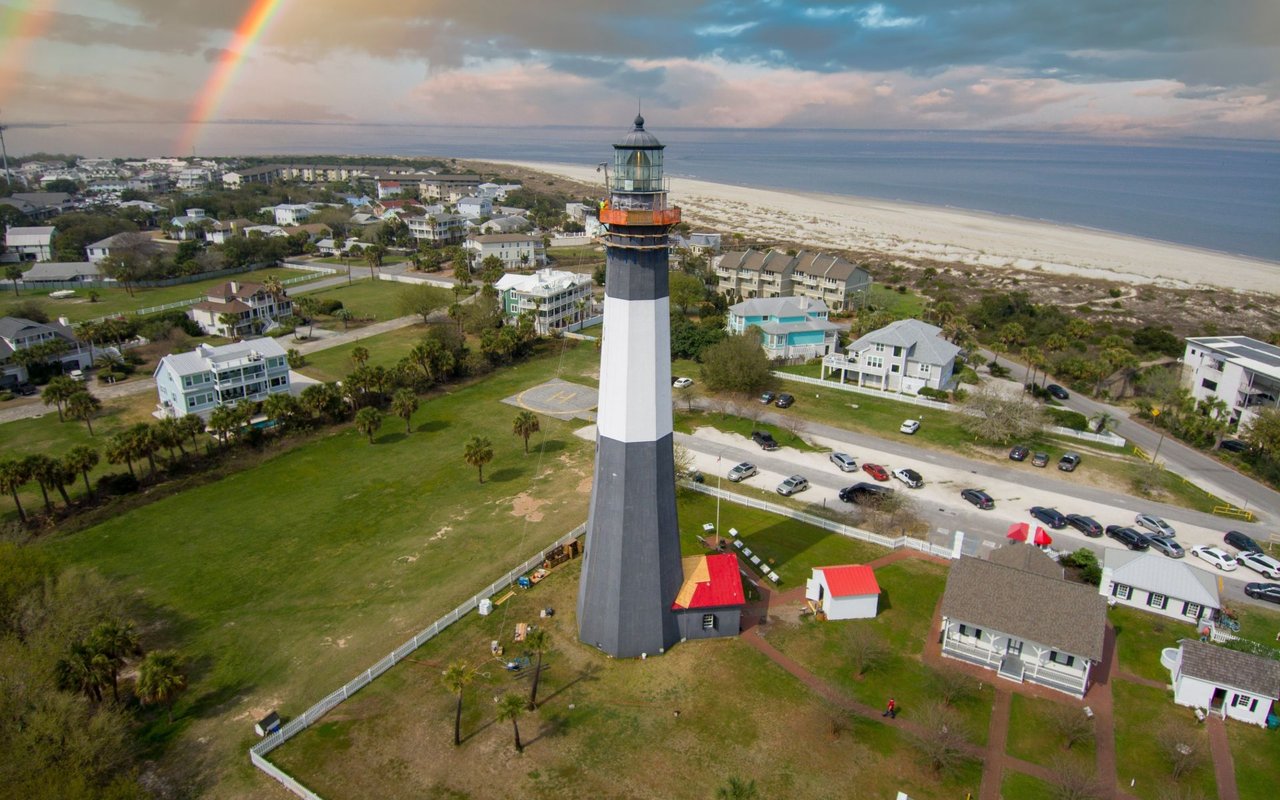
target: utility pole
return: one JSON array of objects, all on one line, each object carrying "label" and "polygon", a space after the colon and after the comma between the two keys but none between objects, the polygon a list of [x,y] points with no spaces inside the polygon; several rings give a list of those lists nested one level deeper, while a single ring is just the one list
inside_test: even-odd
[{"label": "utility pole", "polygon": [[3,167],[5,179],[8,187],[12,191],[13,187],[13,183],[7,160],[7,150],[5,149],[3,133],[7,127],[0,121],[0,157],[3,161]]}]

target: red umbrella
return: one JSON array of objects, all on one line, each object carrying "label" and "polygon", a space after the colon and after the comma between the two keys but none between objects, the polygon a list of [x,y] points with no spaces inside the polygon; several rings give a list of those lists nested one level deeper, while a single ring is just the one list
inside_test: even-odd
[{"label": "red umbrella", "polygon": [[1047,533],[1043,527],[1037,526],[1033,541],[1034,546],[1044,547],[1052,544],[1052,537]]},{"label": "red umbrella", "polygon": [[1019,522],[1010,526],[1007,533],[1007,538],[1014,541],[1023,542],[1027,541],[1029,530],[1029,524],[1025,522]]}]

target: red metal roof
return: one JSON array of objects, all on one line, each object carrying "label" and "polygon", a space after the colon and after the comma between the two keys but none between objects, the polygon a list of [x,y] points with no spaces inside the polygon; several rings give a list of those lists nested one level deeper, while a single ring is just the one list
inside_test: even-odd
[{"label": "red metal roof", "polygon": [[880,590],[871,567],[864,565],[843,565],[818,568],[824,575],[832,596],[836,597],[870,595],[878,595]]},{"label": "red metal roof", "polygon": [[685,560],[694,563],[686,565],[686,582],[672,607],[676,609],[709,608],[744,604],[745,600],[736,554],[723,553]]}]

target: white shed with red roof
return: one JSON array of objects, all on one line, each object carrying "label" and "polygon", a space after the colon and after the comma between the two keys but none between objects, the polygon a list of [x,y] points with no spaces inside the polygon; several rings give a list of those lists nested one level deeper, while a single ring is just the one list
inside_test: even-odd
[{"label": "white shed with red roof", "polygon": [[806,585],[806,598],[814,602],[818,609],[825,614],[828,620],[874,618],[878,612],[879,587],[871,567],[864,565],[840,565],[813,568],[813,575]]}]

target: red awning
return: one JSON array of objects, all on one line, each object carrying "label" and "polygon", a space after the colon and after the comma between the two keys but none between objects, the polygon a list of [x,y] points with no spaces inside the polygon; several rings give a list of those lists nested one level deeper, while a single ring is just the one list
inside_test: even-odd
[{"label": "red awning", "polygon": [[1044,547],[1052,544],[1052,537],[1047,533],[1043,527],[1037,526],[1033,540],[1033,544],[1040,547]]},{"label": "red awning", "polygon": [[1027,541],[1029,530],[1029,524],[1024,522],[1019,522],[1010,526],[1007,533],[1007,538],[1014,541],[1023,542]]}]

